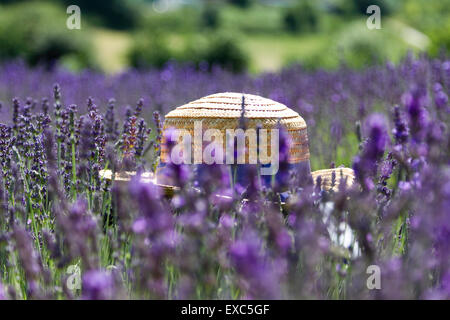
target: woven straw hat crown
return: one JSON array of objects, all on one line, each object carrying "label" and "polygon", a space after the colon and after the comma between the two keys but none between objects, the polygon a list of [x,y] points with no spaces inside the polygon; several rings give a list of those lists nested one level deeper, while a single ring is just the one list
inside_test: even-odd
[{"label": "woven straw hat crown", "polygon": [[[242,103],[244,100],[244,115],[247,129],[255,129],[258,127],[269,130],[277,128],[279,123],[286,129],[291,139],[288,162],[293,163],[297,163],[305,161],[309,161],[309,153],[307,131],[307,127],[303,118],[296,112],[284,105],[275,101],[255,95],[238,93],[225,92],[210,95],[188,103],[177,108],[168,113],[165,117],[164,130],[171,128],[188,131],[193,137],[194,133],[194,125],[196,121],[201,121],[202,125],[202,130],[213,129],[220,130],[225,138],[227,134],[226,130],[239,128],[239,123],[242,112]],[[165,138],[163,138],[161,153],[161,161],[164,163],[168,162],[168,152]],[[270,146],[270,133],[267,142]],[[270,147],[268,152],[270,155]]]}]

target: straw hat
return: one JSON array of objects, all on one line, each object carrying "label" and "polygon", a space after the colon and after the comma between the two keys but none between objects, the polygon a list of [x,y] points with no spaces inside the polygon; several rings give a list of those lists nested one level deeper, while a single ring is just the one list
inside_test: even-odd
[{"label": "straw hat", "polygon": [[[201,121],[202,130],[213,129],[217,130],[226,138],[228,129],[236,129],[240,127],[243,100],[245,105],[244,112],[245,124],[247,129],[276,129],[280,125],[284,127],[290,138],[290,146],[287,159],[291,169],[296,170],[306,170],[316,182],[320,178],[324,190],[338,189],[342,177],[349,187],[354,183],[354,173],[352,169],[346,168],[325,169],[311,172],[310,167],[310,157],[306,121],[296,112],[284,105],[275,101],[255,95],[247,94],[226,92],[207,96],[181,106],[168,113],[165,117],[163,132],[167,132],[169,128],[183,130],[193,136],[195,123]],[[169,195],[178,188],[165,179],[164,172],[165,165],[169,162],[168,146],[165,135],[163,135],[160,160],[161,164],[156,173],[156,177],[149,173],[141,174],[141,180],[145,182],[151,182],[161,187]],[[109,170],[100,172],[107,179],[113,179],[117,181],[127,181],[135,174],[132,172],[116,174],[114,178]],[[199,146],[196,142],[192,141],[192,152],[202,152],[203,145]],[[249,139],[246,139],[245,163],[249,163]],[[271,135],[267,134],[267,146],[271,145]],[[272,152],[269,147],[267,152],[269,157]],[[226,143],[224,138],[223,145],[224,149]]]}]

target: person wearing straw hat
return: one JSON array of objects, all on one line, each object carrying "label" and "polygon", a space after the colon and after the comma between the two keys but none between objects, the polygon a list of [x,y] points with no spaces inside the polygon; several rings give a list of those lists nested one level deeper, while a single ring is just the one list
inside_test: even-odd
[{"label": "person wearing straw hat", "polygon": [[[279,135],[278,129],[284,130],[289,138],[287,162],[292,173],[301,179],[311,179],[315,181],[320,181],[322,189],[327,190],[338,189],[341,181],[345,181],[348,187],[354,183],[354,171],[349,168],[336,168],[320,170],[311,172],[310,165],[310,158],[306,122],[299,114],[281,103],[255,95],[228,92],[209,95],[181,106],[169,112],[165,117],[161,147],[160,164],[154,177],[151,173],[145,173],[141,175],[141,181],[155,184],[164,189],[167,194],[171,194],[179,187],[167,173],[166,166],[171,163],[195,166],[196,172],[201,172],[204,167],[213,163],[234,166],[236,178],[235,182],[245,186],[247,182],[242,179],[246,176],[242,172],[252,165],[256,165],[260,169],[263,184],[270,185],[272,181],[277,180]],[[134,174],[134,172],[115,174],[114,181],[129,181]],[[102,171],[103,176],[108,179],[112,179],[110,171]]]}]

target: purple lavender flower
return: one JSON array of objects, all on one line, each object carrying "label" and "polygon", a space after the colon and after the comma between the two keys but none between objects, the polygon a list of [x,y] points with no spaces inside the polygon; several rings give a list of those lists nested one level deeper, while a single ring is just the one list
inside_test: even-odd
[{"label": "purple lavender flower", "polygon": [[364,149],[365,156],[369,159],[375,161],[379,159],[384,153],[389,140],[387,133],[386,126],[386,121],[383,115],[377,114],[373,114],[366,123],[368,134],[369,141]]},{"label": "purple lavender flower", "polygon": [[115,142],[117,139],[119,135],[118,128],[118,123],[115,118],[115,103],[116,103],[115,99],[110,99],[108,103],[108,105],[106,113],[104,118],[105,120],[105,125],[106,141],[108,141]]},{"label": "purple lavender flower", "polygon": [[115,289],[114,280],[112,276],[105,271],[97,270],[91,270],[86,272],[83,276],[82,281],[82,294],[83,299],[94,300],[99,300],[114,299],[115,293]]},{"label": "purple lavender flower", "polygon": [[4,300],[8,299],[6,297],[6,293],[4,288],[1,282],[0,283],[0,300]]},{"label": "purple lavender flower", "polygon": [[438,109],[442,110],[446,110],[448,102],[448,96],[442,91],[437,91],[439,92],[435,92],[435,95],[434,100],[436,105]]},{"label": "purple lavender flower", "polygon": [[144,101],[141,97],[137,103],[134,115],[136,117],[140,117],[142,110],[144,102]]},{"label": "purple lavender flower", "polygon": [[387,134],[386,122],[384,117],[379,114],[372,114],[366,122],[366,130],[368,139],[363,147],[362,154],[355,157],[353,163],[353,168],[355,171],[356,176],[360,182],[362,186],[371,191],[374,185],[370,178],[376,175],[378,162],[384,153],[389,141],[389,137]]},{"label": "purple lavender flower", "polygon": [[424,136],[429,121],[429,117],[428,112],[425,107],[428,102],[428,98],[425,90],[421,87],[415,85],[410,92],[405,93],[402,97],[403,102],[406,108],[406,110],[409,116],[410,125],[412,136],[415,142],[421,142]]},{"label": "purple lavender flower", "polygon": [[406,121],[402,118],[404,117],[400,114],[400,110],[399,106],[395,106],[394,109],[394,124],[395,126],[392,132],[395,138],[395,142],[398,144],[402,144],[406,142],[409,136],[409,129],[407,126]]},{"label": "purple lavender flower", "polygon": [[276,182],[274,188],[276,192],[281,192],[286,190],[290,184],[291,177],[292,173],[290,168],[289,159],[290,156],[289,151],[292,143],[291,138],[288,132],[280,125],[278,126],[279,134],[279,169],[276,175]]},{"label": "purple lavender flower", "polygon": [[19,258],[22,266],[25,272],[25,276],[27,280],[27,293],[31,298],[35,297],[39,297],[41,295],[39,286],[37,282],[39,276],[42,271],[42,265],[41,265],[36,252],[31,244],[33,243],[31,238],[23,227],[17,225],[14,226],[13,235],[16,244],[16,248],[19,254]]},{"label": "purple lavender flower", "polygon": [[243,237],[231,245],[230,250],[230,255],[233,265],[238,273],[248,284],[243,286],[247,293],[249,298],[257,298],[274,299],[279,298],[281,293],[275,272],[267,262],[266,259],[262,253],[261,241],[255,232],[251,230],[247,230],[243,233]]}]

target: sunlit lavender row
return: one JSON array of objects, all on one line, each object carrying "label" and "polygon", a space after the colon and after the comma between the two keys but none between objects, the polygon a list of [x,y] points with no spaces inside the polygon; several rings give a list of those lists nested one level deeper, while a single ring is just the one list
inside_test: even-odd
[{"label": "sunlit lavender row", "polygon": [[[435,60],[410,56],[398,65],[377,66],[355,71],[344,66],[334,71],[307,71],[296,65],[275,74],[237,75],[215,68],[210,71],[171,64],[159,71],[129,71],[116,76],[106,76],[88,71],[76,74],[61,70],[30,69],[20,62],[0,66],[0,150],[2,207],[0,213],[0,299],[389,299],[450,299],[450,105],[448,101],[450,82],[450,61],[445,56]],[[229,185],[229,171],[220,166],[209,166],[202,184],[197,183],[195,174],[184,167],[168,166],[168,172],[181,188],[169,196],[156,186],[134,180],[129,183],[110,182],[100,174],[101,170],[152,172],[158,167],[164,114],[180,105],[209,94],[226,91],[242,92],[260,95],[285,104],[299,113],[307,122],[312,169],[347,166],[355,170],[356,182],[351,188],[342,183],[332,191],[322,189],[321,181],[301,180],[285,172],[287,158],[281,149],[279,174],[286,178],[263,188],[254,169],[246,171],[248,185]],[[379,267],[381,281],[374,289],[369,266]],[[286,134],[280,134],[280,145],[289,144]],[[286,202],[281,202],[280,192],[288,196]],[[332,186],[342,177],[332,176]]]}]

